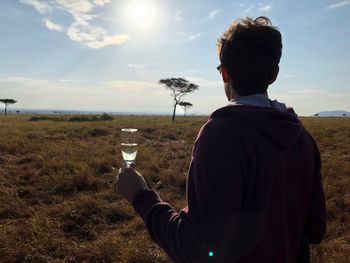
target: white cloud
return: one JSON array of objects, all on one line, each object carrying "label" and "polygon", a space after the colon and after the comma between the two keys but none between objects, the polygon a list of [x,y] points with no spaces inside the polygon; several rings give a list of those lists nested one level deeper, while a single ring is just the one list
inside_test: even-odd
[{"label": "white cloud", "polygon": [[[98,16],[94,13],[94,9],[101,6],[104,6],[110,2],[110,0],[52,0],[48,1],[28,0],[19,0],[24,4],[31,5],[35,8],[43,15],[47,13],[47,12],[62,11],[62,10],[71,14],[74,20],[68,28],[66,32],[67,36],[72,40],[84,44],[88,47],[94,49],[99,49],[107,46],[116,45],[121,45],[129,40],[129,36],[125,34],[118,34],[112,35],[107,33],[105,29],[92,23]],[[51,30],[60,31],[64,29],[61,25],[51,22],[48,18],[44,17],[43,20],[46,27]]]},{"label": "white cloud", "polygon": [[282,78],[287,78],[288,79],[297,77],[297,74],[290,73],[286,73],[284,74],[283,74],[279,77]]},{"label": "white cloud", "polygon": [[345,96],[346,97],[350,97],[350,92],[338,91],[334,92],[326,91],[328,90],[310,88],[306,88],[304,89],[288,90],[284,93],[289,94],[293,94],[308,96],[319,96],[327,98],[340,98]]},{"label": "white cloud", "polygon": [[99,49],[107,46],[114,45],[119,45],[123,44],[128,41],[129,37],[123,34],[117,35],[109,36],[103,28],[99,27],[89,26],[91,25],[84,26],[75,21],[68,29],[67,34],[71,40],[78,42],[84,43],[89,47],[93,49]]},{"label": "white cloud", "polygon": [[214,17],[221,11],[218,9],[214,9],[216,10],[211,11],[208,16],[209,20],[210,19],[216,18]]},{"label": "white cloud", "polygon": [[241,8],[245,8],[243,11],[244,14],[247,15],[255,16],[257,15],[261,15],[261,13],[264,13],[264,15],[270,14],[273,9],[273,5],[269,4],[257,3],[259,4],[252,4],[247,7],[243,4],[240,5]]},{"label": "white cloud", "polygon": [[197,33],[193,35],[192,35],[187,38],[188,41],[192,41],[196,39],[197,39],[203,35],[202,33]]},{"label": "white cloud", "polygon": [[109,0],[94,0],[94,2],[96,5],[103,6],[109,3],[111,1]]},{"label": "white cloud", "polygon": [[68,12],[73,13],[87,13],[93,10],[94,4],[89,0],[56,0],[57,4],[58,4],[67,10]]},{"label": "white cloud", "polygon": [[140,69],[144,69],[145,67],[145,65],[135,64],[128,64],[128,67],[131,68]]},{"label": "white cloud", "polygon": [[99,27],[83,26],[77,22],[74,22],[69,28],[67,32],[67,34],[71,40],[84,43],[92,42],[103,39],[106,33],[103,29]]},{"label": "white cloud", "polygon": [[101,83],[105,86],[112,89],[115,91],[126,93],[141,92],[148,92],[152,89],[156,88],[157,87],[162,87],[155,81],[138,81],[118,80],[112,80],[114,81],[109,81]]},{"label": "white cloud", "polygon": [[177,11],[174,17],[176,19],[174,20],[181,21],[182,19],[182,15],[181,11]]},{"label": "white cloud", "polygon": [[268,12],[272,11],[273,7],[270,5],[263,5],[259,7],[259,10],[262,12],[268,13]]},{"label": "white cloud", "polygon": [[297,114],[305,116],[309,116],[321,111],[330,110],[338,110],[340,109],[349,110],[348,102],[350,99],[350,92],[344,91],[329,91],[320,89],[310,88],[301,89],[285,90],[275,90],[273,87],[269,92],[270,97],[271,97],[285,103],[290,106],[293,107]]},{"label": "white cloud", "polygon": [[190,81],[198,85],[199,85],[199,91],[205,92],[206,94],[211,95],[216,93],[216,95],[218,90],[219,90],[219,94],[221,94],[221,91],[223,91],[224,85],[222,81],[220,79],[216,80],[212,80],[199,77],[188,76],[184,78]]},{"label": "white cloud", "polygon": [[190,76],[186,76],[185,79],[189,80],[189,81],[198,85],[199,89],[194,92],[187,95],[185,100],[193,104],[193,108],[191,108],[191,112],[201,114],[210,114],[218,108],[225,106],[227,103],[227,99],[225,95],[223,82],[219,78],[219,76],[217,80],[212,80],[204,78]]},{"label": "white cloud", "polygon": [[50,12],[54,9],[53,8],[50,3],[50,2],[45,1],[33,0],[20,0],[20,4],[21,3],[32,6],[40,13],[43,14]]},{"label": "white cloud", "polygon": [[14,76],[16,77],[10,77],[0,78],[0,82],[10,82],[17,83],[23,85],[25,85],[29,87],[42,86],[46,85],[48,83],[46,80],[40,79],[35,79],[24,77],[18,76]]},{"label": "white cloud", "polygon": [[328,8],[333,9],[335,9],[343,7],[349,4],[350,4],[350,1],[348,0],[340,2],[333,4],[329,5]]},{"label": "white cloud", "polygon": [[90,25],[90,21],[94,18],[96,17],[96,16],[90,13],[93,9],[94,7],[93,3],[88,0],[56,0],[57,4],[63,9],[68,12],[74,17],[75,21],[75,23],[77,23],[82,26],[86,26]]},{"label": "white cloud", "polygon": [[86,45],[91,48],[95,49],[99,49],[107,46],[116,45],[121,45],[128,41],[129,38],[128,35],[125,35],[122,34],[118,35],[110,36],[106,36],[101,40],[94,41],[88,42],[86,42]]},{"label": "white cloud", "polygon": [[90,25],[90,23],[89,21],[94,19],[96,17],[95,15],[80,13],[70,13],[72,14],[74,18],[76,23],[80,24],[82,26],[86,26]]},{"label": "white cloud", "polygon": [[43,19],[43,21],[45,25],[49,30],[58,31],[62,31],[63,29],[63,27],[61,25],[54,23],[48,19]]}]

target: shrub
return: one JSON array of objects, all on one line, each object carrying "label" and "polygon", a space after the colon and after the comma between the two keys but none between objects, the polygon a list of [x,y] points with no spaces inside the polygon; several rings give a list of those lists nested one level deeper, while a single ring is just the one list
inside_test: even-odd
[{"label": "shrub", "polygon": [[134,214],[129,210],[131,209],[126,209],[126,207],[124,206],[119,206],[108,210],[106,215],[107,223],[112,224],[114,224],[132,219],[133,217],[134,219]]},{"label": "shrub", "polygon": [[113,120],[113,116],[110,115],[106,113],[103,113],[100,118],[101,120],[105,121],[109,121]]},{"label": "shrub", "polygon": [[44,116],[34,116],[30,118],[29,121],[48,121],[63,122],[67,120],[62,116],[58,117]]},{"label": "shrub", "polygon": [[100,214],[102,212],[101,208],[97,202],[93,200],[89,199],[80,199],[77,203],[73,210],[66,212],[63,219],[64,221],[62,227],[62,229],[67,237],[72,236],[78,237],[84,240],[93,240],[97,238],[97,234],[95,230],[95,226],[101,223],[101,219]]},{"label": "shrub", "polygon": [[59,173],[49,177],[47,183],[47,189],[53,189],[54,193],[59,194],[71,194],[75,192],[79,192],[92,191],[94,192],[99,190],[100,186],[103,183],[98,178],[90,174],[85,173],[76,175],[72,174]]},{"label": "shrub", "polygon": [[106,113],[103,113],[103,114],[99,116],[100,115],[84,115],[74,116],[70,118],[69,119],[70,122],[87,122],[104,121],[109,121],[113,120],[113,117],[110,115]]},{"label": "shrub", "polygon": [[93,128],[89,130],[87,131],[89,132],[87,132],[89,136],[94,137],[105,136],[111,133],[108,130],[100,128]]},{"label": "shrub", "polygon": [[82,115],[80,116],[76,116],[70,117],[68,121],[71,122],[80,122],[93,121],[97,121],[97,116],[93,115],[92,116],[86,115]]},{"label": "shrub", "polygon": [[107,173],[111,173],[113,170],[109,160],[103,159],[94,159],[89,162],[89,165],[95,172],[96,173],[101,175]]}]

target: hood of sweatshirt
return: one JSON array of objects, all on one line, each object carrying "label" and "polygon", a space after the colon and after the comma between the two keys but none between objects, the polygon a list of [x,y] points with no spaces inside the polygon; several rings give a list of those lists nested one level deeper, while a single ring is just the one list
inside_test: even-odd
[{"label": "hood of sweatshirt", "polygon": [[304,128],[301,122],[298,118],[293,109],[289,108],[285,110],[281,110],[274,108],[259,107],[244,105],[228,105],[217,110],[211,114],[210,119],[226,118],[239,120],[239,122],[253,127],[257,130],[268,140],[275,144],[281,149],[288,149],[293,145]]}]

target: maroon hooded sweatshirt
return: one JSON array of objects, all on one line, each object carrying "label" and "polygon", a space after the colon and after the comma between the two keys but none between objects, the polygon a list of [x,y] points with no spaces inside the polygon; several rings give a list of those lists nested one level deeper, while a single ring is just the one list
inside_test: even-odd
[{"label": "maroon hooded sweatshirt", "polygon": [[226,106],[215,111],[201,129],[195,142],[187,180],[187,197],[188,205],[178,213],[167,203],[162,201],[154,189],[143,190],[133,200],[134,209],[143,219],[152,238],[169,256],[175,262],[187,263],[200,262],[250,262],[294,262],[298,255],[302,233],[304,233],[310,243],[320,243],[324,236],[326,224],[325,201],[320,172],[321,166],[319,151],[313,139],[303,126],[293,111],[280,111],[275,109],[250,106]]}]

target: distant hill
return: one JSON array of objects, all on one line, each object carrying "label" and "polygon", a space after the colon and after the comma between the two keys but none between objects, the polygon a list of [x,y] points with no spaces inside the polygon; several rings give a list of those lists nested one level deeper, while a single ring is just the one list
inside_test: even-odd
[{"label": "distant hill", "polygon": [[322,111],[324,112],[320,112],[313,115],[313,116],[326,117],[350,117],[350,112],[344,111]]}]

